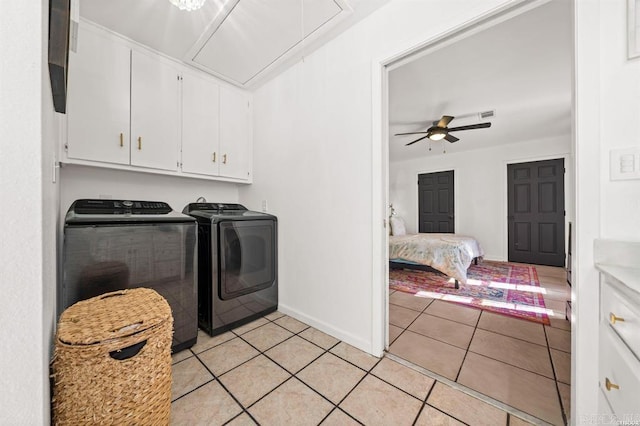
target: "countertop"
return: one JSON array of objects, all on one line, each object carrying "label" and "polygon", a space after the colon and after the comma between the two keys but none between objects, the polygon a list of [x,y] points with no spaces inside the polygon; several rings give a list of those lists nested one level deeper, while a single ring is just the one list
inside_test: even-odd
[{"label": "countertop", "polygon": [[594,253],[595,265],[598,270],[614,278],[636,292],[640,295],[640,242],[623,241],[596,239],[594,245]]},{"label": "countertop", "polygon": [[595,265],[597,269],[606,274],[611,276],[639,294],[640,297],[640,268],[636,268],[596,263]]}]

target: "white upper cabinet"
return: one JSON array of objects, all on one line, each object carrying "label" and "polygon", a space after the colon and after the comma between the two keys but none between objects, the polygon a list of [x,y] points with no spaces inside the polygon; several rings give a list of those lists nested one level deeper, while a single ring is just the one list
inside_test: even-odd
[{"label": "white upper cabinet", "polygon": [[148,55],[133,50],[132,55],[131,80],[131,165],[168,170],[177,170],[177,159],[179,143],[179,88],[178,73],[175,68]]},{"label": "white upper cabinet", "polygon": [[219,148],[219,86],[211,80],[190,74],[183,74],[182,85],[182,171],[192,173],[215,176],[219,175],[219,166],[221,159]]},{"label": "white upper cabinet", "polygon": [[238,90],[225,87],[220,87],[220,152],[222,156],[220,167],[220,175],[222,176],[246,180],[251,178],[252,158],[251,159],[252,149],[251,104],[251,97],[246,93]]},{"label": "white upper cabinet", "polygon": [[68,128],[67,156],[72,159],[91,160],[120,164],[129,164],[130,159],[129,155],[130,85],[130,49],[124,45],[115,43],[105,35],[80,25],[76,52],[70,52],[69,63]]},{"label": "white upper cabinet", "polygon": [[79,27],[77,52],[70,53],[69,90],[67,121],[67,141],[62,154],[63,162],[164,174],[247,183],[251,183],[252,149],[251,112],[251,95],[246,91],[229,87],[210,76],[187,67],[83,21]]}]

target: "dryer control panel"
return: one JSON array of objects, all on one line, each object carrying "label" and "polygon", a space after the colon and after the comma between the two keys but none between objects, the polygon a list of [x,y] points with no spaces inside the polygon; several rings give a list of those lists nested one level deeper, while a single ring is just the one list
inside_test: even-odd
[{"label": "dryer control panel", "polygon": [[241,212],[248,211],[248,209],[242,205],[238,204],[230,203],[190,203],[185,209],[184,213],[189,213],[193,211],[203,211],[219,213],[230,212]]}]

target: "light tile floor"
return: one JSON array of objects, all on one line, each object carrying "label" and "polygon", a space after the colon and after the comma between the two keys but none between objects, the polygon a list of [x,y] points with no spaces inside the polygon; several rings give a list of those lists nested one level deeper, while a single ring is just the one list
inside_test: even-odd
[{"label": "light tile floor", "polygon": [[[359,425],[456,425],[467,424],[502,425],[531,424],[521,419],[456,388],[428,376],[419,368],[386,357],[378,359],[292,318],[277,312],[232,331],[213,337],[200,332],[196,346],[173,355],[172,425]],[[420,308],[420,302],[413,308]]]},{"label": "light tile floor", "polygon": [[[455,383],[556,426],[566,424],[570,413],[571,329],[570,322],[565,319],[565,306],[570,294],[564,269],[536,265],[541,287],[545,289],[545,305],[554,311],[550,326],[505,316],[460,305],[398,292],[390,292],[390,353],[434,373],[445,383]],[[452,413],[439,406],[442,411]],[[458,420],[467,421],[457,415]]]}]

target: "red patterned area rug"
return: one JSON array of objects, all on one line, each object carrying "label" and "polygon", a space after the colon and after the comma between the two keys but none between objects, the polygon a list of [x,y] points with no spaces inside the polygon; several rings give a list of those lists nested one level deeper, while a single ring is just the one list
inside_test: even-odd
[{"label": "red patterned area rug", "polygon": [[553,312],[545,307],[543,296],[545,289],[540,286],[536,269],[532,266],[504,262],[484,261],[477,265],[471,265],[467,272],[468,279],[466,284],[460,283],[460,289],[454,289],[454,280],[438,272],[434,272],[403,270],[391,270],[389,279],[390,289],[414,294],[419,297],[428,297],[461,304],[543,324],[550,325],[548,314]]}]

